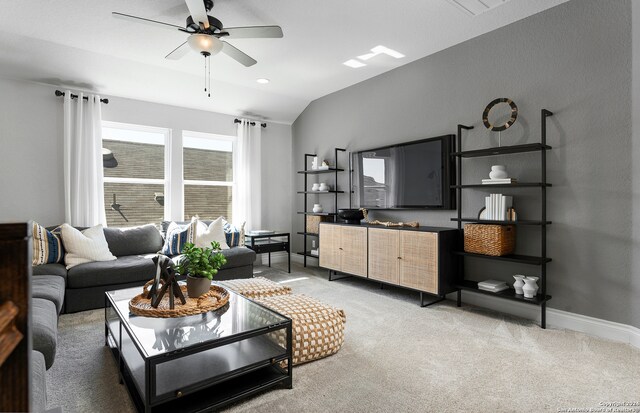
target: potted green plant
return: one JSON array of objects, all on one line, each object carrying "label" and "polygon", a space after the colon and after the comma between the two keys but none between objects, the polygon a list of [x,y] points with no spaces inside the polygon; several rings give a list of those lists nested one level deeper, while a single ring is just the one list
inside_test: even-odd
[{"label": "potted green plant", "polygon": [[183,251],[184,257],[177,266],[177,272],[182,275],[186,275],[187,283],[187,292],[189,297],[194,298],[198,297],[208,292],[210,288],[211,281],[218,271],[227,261],[221,251],[219,242],[211,242],[211,247],[202,248],[198,247],[191,243],[185,244]]}]

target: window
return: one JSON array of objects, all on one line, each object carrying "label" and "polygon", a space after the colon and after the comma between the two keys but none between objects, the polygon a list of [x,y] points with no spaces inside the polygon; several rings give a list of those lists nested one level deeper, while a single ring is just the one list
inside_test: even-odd
[{"label": "window", "polygon": [[197,215],[202,219],[215,219],[222,215],[230,221],[232,220],[233,157],[234,137],[185,131],[183,131],[183,140],[184,218],[188,221],[192,216]]},{"label": "window", "polygon": [[103,122],[104,197],[107,225],[115,227],[126,227],[154,223],[159,224],[165,216],[165,191],[167,187],[165,177],[165,148],[169,146],[170,131],[168,129],[108,122]]}]

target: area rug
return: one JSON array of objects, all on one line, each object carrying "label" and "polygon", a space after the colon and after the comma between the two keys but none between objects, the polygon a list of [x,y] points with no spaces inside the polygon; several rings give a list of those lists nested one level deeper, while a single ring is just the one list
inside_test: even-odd
[{"label": "area rug", "polygon": [[[551,412],[571,408],[599,408],[602,403],[638,401],[640,385],[640,351],[628,345],[595,338],[566,330],[542,329],[529,321],[469,306],[458,308],[452,302],[445,302],[426,308],[419,308],[417,293],[393,288],[380,289],[379,284],[355,278],[329,282],[324,271],[293,265],[291,274],[274,268],[256,267],[256,274],[290,286],[294,292],[307,294],[346,311],[347,319],[345,341],[341,350],[333,356],[294,368],[294,389],[274,389],[228,407],[229,412]],[[47,373],[48,407],[61,406],[65,412],[135,412],[124,385],[118,384],[116,364],[104,344],[103,309],[86,312],[61,316],[58,349],[55,364]]]}]

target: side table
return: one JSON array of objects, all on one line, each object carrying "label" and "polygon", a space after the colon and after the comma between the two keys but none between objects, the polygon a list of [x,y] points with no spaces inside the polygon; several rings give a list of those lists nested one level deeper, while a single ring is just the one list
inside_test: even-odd
[{"label": "side table", "polygon": [[290,233],[278,232],[266,234],[255,234],[249,233],[245,234],[245,246],[256,252],[256,254],[268,253],[268,266],[271,267],[271,253],[274,252],[286,251],[288,255],[288,272],[291,273]]}]

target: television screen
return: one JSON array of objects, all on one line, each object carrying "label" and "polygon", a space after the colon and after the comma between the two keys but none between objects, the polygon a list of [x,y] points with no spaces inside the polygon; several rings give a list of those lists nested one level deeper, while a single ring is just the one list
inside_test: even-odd
[{"label": "television screen", "polygon": [[415,208],[452,208],[452,192],[449,187],[453,173],[449,159],[450,150],[453,140],[451,135],[358,152],[352,155],[354,203],[359,207],[372,209]]}]

